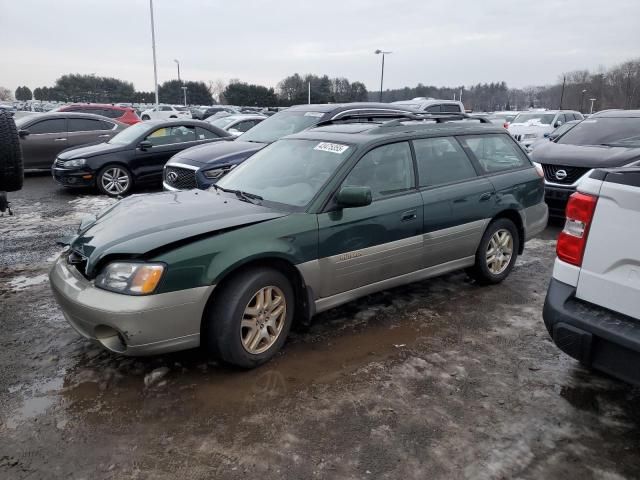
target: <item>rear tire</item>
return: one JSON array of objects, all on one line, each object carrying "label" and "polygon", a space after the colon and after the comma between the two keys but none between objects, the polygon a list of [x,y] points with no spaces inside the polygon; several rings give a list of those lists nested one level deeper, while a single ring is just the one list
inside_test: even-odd
[{"label": "rear tire", "polygon": [[520,240],[517,228],[511,220],[504,218],[500,218],[491,222],[487,228],[481,240],[475,256],[475,265],[467,270],[468,275],[482,285],[496,284],[502,282],[509,274],[513,268],[519,251]]},{"label": "rear tire", "polygon": [[0,191],[11,192],[20,190],[23,185],[23,157],[18,132],[13,118],[8,112],[0,111]]},{"label": "rear tire", "polygon": [[101,169],[96,177],[96,184],[98,189],[101,193],[112,197],[125,196],[130,192],[133,186],[133,177],[130,171],[125,166],[112,164],[106,166]]},{"label": "rear tire", "polygon": [[254,368],[268,361],[281,349],[285,342],[293,321],[295,303],[294,290],[286,276],[274,269],[261,267],[242,272],[225,282],[215,294],[214,301],[205,314],[203,326],[203,343],[210,352],[229,364],[244,368]]}]

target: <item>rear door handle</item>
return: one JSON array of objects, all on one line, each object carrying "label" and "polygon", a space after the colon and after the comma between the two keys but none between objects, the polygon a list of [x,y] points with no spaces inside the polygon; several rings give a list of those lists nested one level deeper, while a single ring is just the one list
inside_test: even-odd
[{"label": "rear door handle", "polygon": [[403,213],[401,217],[401,221],[409,221],[413,220],[417,218],[417,210],[411,210]]},{"label": "rear door handle", "polygon": [[55,138],[54,141],[65,141],[68,139],[66,138]]},{"label": "rear door handle", "polygon": [[98,138],[102,138],[109,137],[111,136],[108,134],[102,134],[104,135],[99,135]]},{"label": "rear door handle", "polygon": [[480,201],[485,201],[490,199],[493,194],[493,192],[485,192],[487,193],[483,193],[480,197]]}]

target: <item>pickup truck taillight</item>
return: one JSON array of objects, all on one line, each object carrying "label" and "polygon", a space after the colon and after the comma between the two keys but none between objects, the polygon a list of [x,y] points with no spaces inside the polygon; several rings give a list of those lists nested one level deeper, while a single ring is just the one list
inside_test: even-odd
[{"label": "pickup truck taillight", "polygon": [[566,209],[566,220],[564,228],[558,238],[556,251],[559,259],[572,265],[581,266],[590,226],[597,202],[597,197],[577,192],[570,196]]}]

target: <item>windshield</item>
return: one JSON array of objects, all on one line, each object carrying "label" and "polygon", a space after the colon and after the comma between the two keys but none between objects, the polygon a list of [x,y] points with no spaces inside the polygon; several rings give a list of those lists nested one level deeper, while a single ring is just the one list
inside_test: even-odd
[{"label": "windshield", "polygon": [[597,118],[598,117],[584,120],[578,124],[559,139],[557,143],[561,144],[580,145],[600,145],[630,147],[640,147],[640,118],[607,117]]},{"label": "windshield", "polygon": [[568,122],[556,128],[551,134],[552,137],[556,138],[563,134],[575,126],[577,122]]},{"label": "windshield", "polygon": [[550,125],[553,120],[555,113],[521,113],[514,118],[512,123],[526,123],[528,122],[541,124],[546,125]]},{"label": "windshield", "polygon": [[141,122],[126,128],[109,140],[107,143],[112,144],[121,145],[125,145],[129,144],[145,132],[149,130],[149,124]]},{"label": "windshield", "polygon": [[240,190],[249,194],[258,195],[266,201],[297,208],[306,206],[313,198],[328,179],[332,177],[336,170],[352,153],[354,147],[342,144],[313,140],[284,139],[274,143],[256,153],[219,181],[217,185],[225,189]]},{"label": "windshield", "polygon": [[324,114],[320,112],[300,111],[285,111],[276,114],[265,120],[242,135],[238,137],[239,140],[244,141],[264,143],[271,143],[285,136],[299,132],[317,123]]},{"label": "windshield", "polygon": [[221,118],[218,118],[214,120],[209,122],[210,124],[220,128],[223,128],[233,122],[236,119],[229,117],[225,117]]}]

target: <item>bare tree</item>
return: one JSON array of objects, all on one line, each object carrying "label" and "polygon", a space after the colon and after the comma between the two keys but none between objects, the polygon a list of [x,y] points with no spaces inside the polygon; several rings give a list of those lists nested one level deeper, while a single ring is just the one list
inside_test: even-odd
[{"label": "bare tree", "polygon": [[8,88],[0,86],[0,101],[6,101],[13,100],[13,96],[11,91]]},{"label": "bare tree", "polygon": [[221,79],[217,79],[208,81],[208,89],[214,100],[219,103],[223,103],[221,97],[226,88],[228,84],[225,80]]}]

